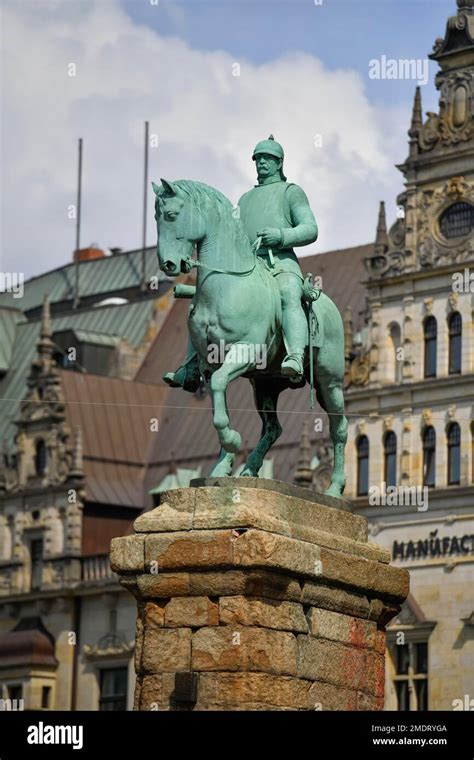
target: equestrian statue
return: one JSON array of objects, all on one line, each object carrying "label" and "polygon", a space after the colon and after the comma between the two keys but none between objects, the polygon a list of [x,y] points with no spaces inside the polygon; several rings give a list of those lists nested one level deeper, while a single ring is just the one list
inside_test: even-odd
[{"label": "equestrian statue", "polygon": [[221,448],[219,457],[210,474],[214,476],[231,476],[236,455],[241,449],[241,435],[231,427],[226,398],[228,383],[240,376],[247,378],[253,385],[255,404],[263,423],[261,436],[239,475],[257,477],[266,455],[282,431],[277,414],[278,396],[286,388],[301,389],[308,382],[311,387],[311,409],[314,404],[314,389],[319,404],[328,415],[334,455],[331,483],[325,494],[341,498],[345,486],[344,455],[348,426],[344,411],[343,385],[345,361],[343,323],[336,305],[322,290],[314,286],[312,275],[304,277],[293,247],[314,243],[318,234],[317,224],[305,193],[297,184],[287,182],[283,170],[284,150],[271,134],[268,139],[258,143],[252,155],[257,171],[257,184],[241,197],[236,207],[219,191],[203,183],[187,180],[161,181],[161,187],[153,183],[160,269],[172,277],[197,267],[196,285],[176,285],[175,296],[192,298],[188,316],[188,352],[183,364],[174,372],[167,373],[163,379],[170,385],[194,393],[203,381],[212,397],[213,417]]}]

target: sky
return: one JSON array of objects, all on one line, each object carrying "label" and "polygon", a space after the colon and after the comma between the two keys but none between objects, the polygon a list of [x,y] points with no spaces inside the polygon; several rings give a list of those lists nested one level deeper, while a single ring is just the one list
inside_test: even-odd
[{"label": "sky", "polygon": [[[251,154],[255,143],[273,133],[285,148],[285,170],[288,180],[300,184],[307,194],[320,230],[318,242],[299,253],[313,253],[370,242],[374,238],[379,200],[385,200],[389,225],[396,219],[396,197],[403,189],[403,177],[395,166],[407,157],[407,135],[415,87],[420,81],[424,112],[437,110],[436,63],[427,61],[436,37],[444,36],[447,17],[457,12],[454,0],[141,0],[2,0],[1,67],[0,272],[23,273],[25,279],[71,262],[75,243],[75,215],[78,137],[83,139],[81,248],[94,243],[105,248],[137,249],[142,239],[144,120],[150,123],[147,245],[156,241],[151,180],[191,178],[216,187],[234,203],[256,182]],[[372,78],[373,62],[384,58],[417,60],[418,73],[407,79]]]}]

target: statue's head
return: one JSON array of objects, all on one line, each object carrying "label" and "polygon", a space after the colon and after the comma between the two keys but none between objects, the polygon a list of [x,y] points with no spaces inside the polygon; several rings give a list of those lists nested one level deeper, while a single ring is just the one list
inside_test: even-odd
[{"label": "statue's head", "polygon": [[189,194],[181,187],[183,180],[175,183],[162,179],[161,186],[152,183],[156,198],[155,207],[155,218],[157,222],[158,242],[158,256],[160,267],[167,275],[176,276],[181,272],[190,271],[186,263],[192,253],[195,245],[204,235],[204,222]]},{"label": "statue's head", "polygon": [[256,166],[258,179],[262,181],[278,173],[281,179],[287,181],[283,171],[284,149],[274,138],[271,134],[268,139],[259,142],[253,151],[252,158],[255,162]]}]

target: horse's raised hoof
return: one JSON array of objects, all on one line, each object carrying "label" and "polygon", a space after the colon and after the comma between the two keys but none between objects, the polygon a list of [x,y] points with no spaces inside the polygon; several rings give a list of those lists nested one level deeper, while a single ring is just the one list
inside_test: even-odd
[{"label": "horse's raised hoof", "polygon": [[258,470],[257,472],[253,469],[250,467],[246,465],[243,470],[239,473],[239,477],[258,477]]},{"label": "horse's raised hoof", "polygon": [[211,471],[208,477],[227,477],[231,475],[232,471],[232,464],[227,464],[223,462],[217,462]]}]

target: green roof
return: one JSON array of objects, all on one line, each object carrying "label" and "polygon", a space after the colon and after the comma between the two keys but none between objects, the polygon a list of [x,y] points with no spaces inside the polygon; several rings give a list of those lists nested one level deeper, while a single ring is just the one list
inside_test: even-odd
[{"label": "green roof", "polygon": [[[135,349],[139,346],[148,328],[153,315],[155,299],[148,298],[138,301],[116,306],[92,307],[88,310],[73,312],[67,315],[51,319],[51,328],[53,333],[68,329],[113,335],[125,340]],[[30,372],[30,365],[36,353],[36,345],[40,337],[41,319],[16,324],[15,340],[11,353],[9,372],[0,381],[0,441],[6,437],[10,442],[16,430],[11,423],[17,417],[20,404],[27,391],[27,379]],[[3,309],[0,313],[3,330]]]},{"label": "green roof", "polygon": [[[103,294],[113,295],[115,292],[139,285],[141,281],[141,264],[142,250],[117,254],[79,263],[79,286],[80,298]],[[41,305],[46,294],[51,304],[72,299],[75,279],[75,264],[72,262],[64,266],[28,280],[24,284],[24,292],[22,298],[14,298],[14,294],[10,292],[0,293],[0,306],[19,307],[25,312]],[[147,281],[153,276],[158,276],[160,281],[169,279],[159,270],[156,247],[145,250],[145,270]]]},{"label": "green roof", "polygon": [[[79,342],[103,346],[116,346],[120,341],[120,337],[116,335],[112,335],[104,333],[87,330],[72,329],[72,331]],[[55,335],[63,331],[55,331],[54,335]]]},{"label": "green roof", "polygon": [[24,316],[18,309],[0,307],[0,372],[5,372],[9,368],[15,340],[17,322],[18,323],[26,320]]}]

